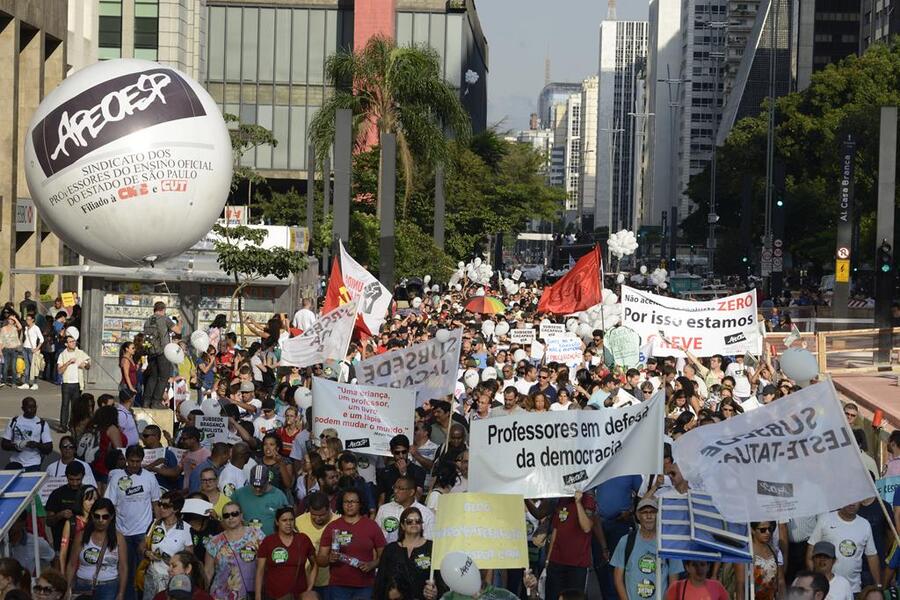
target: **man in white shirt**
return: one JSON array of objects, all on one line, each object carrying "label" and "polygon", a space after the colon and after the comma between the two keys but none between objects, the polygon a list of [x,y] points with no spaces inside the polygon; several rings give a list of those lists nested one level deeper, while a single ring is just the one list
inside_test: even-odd
[{"label": "man in white shirt", "polygon": [[144,542],[146,533],[154,519],[154,515],[158,509],[157,504],[161,496],[161,491],[155,475],[142,467],[145,452],[141,446],[133,445],[126,448],[126,469],[113,469],[109,475],[109,483],[105,492],[105,497],[112,501],[116,508],[116,529],[125,536],[128,558],[128,579],[126,587],[126,599],[134,600],[135,596],[134,576],[140,557],[140,547]]},{"label": "man in white shirt", "polygon": [[261,441],[267,433],[273,432],[282,426],[282,422],[275,412],[274,400],[268,399],[261,402],[261,415],[255,418],[253,422],[254,432],[254,437]]},{"label": "man in white shirt", "polygon": [[42,419],[36,417],[37,407],[36,400],[32,397],[27,397],[22,400],[22,415],[13,417],[4,431],[0,440],[0,446],[4,450],[12,453],[7,469],[22,469],[32,472],[40,471],[43,457],[52,451],[52,440],[47,423]]},{"label": "man in white shirt", "polygon": [[752,394],[749,380],[749,376],[753,374],[753,369],[744,364],[744,355],[737,355],[733,361],[727,365],[724,375],[733,377],[735,381],[734,396],[741,401],[748,399]]},{"label": "man in white shirt", "polygon": [[425,506],[415,500],[416,490],[416,482],[413,477],[400,475],[395,482],[393,488],[393,500],[382,505],[378,510],[375,520],[385,536],[386,543],[397,541],[401,525],[400,516],[407,508],[414,507],[418,509],[422,516],[422,536],[431,540],[434,517],[434,513]]},{"label": "man in white shirt", "polygon": [[537,383],[536,374],[537,372],[535,367],[530,364],[524,367],[524,372],[523,377],[516,382],[515,386],[519,392],[524,395],[529,395],[531,388]]},{"label": "man in white shirt", "polygon": [[812,550],[814,569],[815,571],[824,575],[829,582],[829,593],[824,600],[853,600],[853,595],[849,581],[843,576],[834,574],[832,570],[836,561],[836,554],[834,545],[830,542],[823,541],[816,543]]},{"label": "man in white shirt", "polygon": [[235,490],[245,486],[249,479],[249,472],[256,463],[250,457],[250,450],[247,444],[243,442],[238,442],[232,447],[230,460],[223,467],[219,474],[218,481],[219,488],[222,493],[230,498]]},{"label": "man in white shirt", "polygon": [[69,435],[65,435],[60,440],[59,445],[60,459],[48,465],[45,470],[49,478],[64,478],[67,465],[73,462],[81,463],[85,467],[85,472],[82,483],[89,486],[98,487],[91,468],[88,463],[76,458],[75,453],[76,448],[74,438]]},{"label": "man in white shirt", "polygon": [[34,353],[39,351],[40,347],[44,343],[44,338],[39,327],[35,323],[35,318],[34,314],[29,314],[25,316],[25,325],[23,333],[23,338],[22,353],[25,364],[24,381],[20,389],[26,389],[37,390],[38,386],[31,377],[32,364]]},{"label": "man in white shirt", "polygon": [[311,309],[313,301],[305,297],[302,302],[302,306],[293,316],[291,325],[295,328],[304,331],[311,327],[316,320],[316,315]]},{"label": "man in white shirt", "polygon": [[84,371],[91,367],[91,359],[87,354],[77,347],[75,338],[71,336],[66,336],[66,347],[60,354],[57,361],[57,371],[62,378],[61,391],[62,399],[58,431],[67,432],[69,428],[70,405],[79,397],[83,388]]},{"label": "man in white shirt", "polygon": [[843,576],[849,581],[854,594],[861,591],[861,575],[863,555],[867,561],[870,572],[876,582],[881,581],[881,568],[873,538],[871,526],[867,520],[857,516],[860,503],[854,503],[820,517],[815,528],[808,541],[806,561],[808,569],[813,570],[813,548],[821,541],[831,542],[837,550],[837,559],[833,569],[834,573]]}]

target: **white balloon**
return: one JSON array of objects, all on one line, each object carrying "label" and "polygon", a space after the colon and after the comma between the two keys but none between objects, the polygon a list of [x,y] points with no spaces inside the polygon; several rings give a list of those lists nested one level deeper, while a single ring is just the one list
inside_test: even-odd
[{"label": "white balloon", "polygon": [[491,336],[495,330],[495,322],[491,320],[488,320],[483,322],[481,329],[482,333],[487,336]]},{"label": "white balloon", "polygon": [[439,293],[440,291],[440,287],[438,284],[434,284],[433,286],[432,284],[431,291],[434,293]]},{"label": "white balloon", "polygon": [[517,363],[523,360],[528,360],[528,355],[526,351],[520,348],[515,351],[513,355],[513,360]]},{"label": "white balloon", "polygon": [[445,329],[438,329],[435,334],[435,338],[442,344],[447,342],[450,338],[450,332]]},{"label": "white balloon", "polygon": [[590,322],[590,314],[588,311],[584,311],[580,313],[579,312],[578,319],[579,323],[586,323]]},{"label": "white balloon", "polygon": [[185,354],[179,345],[175,343],[168,343],[164,348],[164,357],[170,362],[177,365],[182,363],[185,359]]},{"label": "white balloon", "polygon": [[80,335],[78,328],[71,326],[65,329],[65,335],[71,337],[76,341],[79,339]]},{"label": "white balloon", "polygon": [[479,297],[481,297],[485,296],[485,292],[484,288],[478,288],[476,291],[475,295]]},{"label": "white balloon", "polygon": [[308,408],[312,406],[312,394],[310,389],[302,386],[296,389],[294,393],[294,399],[297,406],[300,410],[305,412]]},{"label": "white balloon", "polygon": [[463,378],[465,386],[470,389],[475,387],[479,383],[480,379],[477,370],[467,370]]},{"label": "white balloon", "polygon": [[412,307],[415,309],[421,308],[422,300],[420,297],[414,297],[412,301]]},{"label": "white balloon", "polygon": [[191,345],[198,353],[204,353],[208,350],[210,341],[208,333],[201,330],[192,332],[190,339]]},{"label": "white balloon", "polygon": [[645,265],[641,265],[640,268],[640,272],[642,275],[646,275],[648,269],[647,268]]},{"label": "white balloon", "polygon": [[801,348],[789,348],[783,352],[780,358],[780,365],[782,370],[788,377],[799,385],[807,385],[810,380],[818,376],[818,365],[816,359],[808,350]]},{"label": "white balloon", "polygon": [[623,273],[619,273],[616,280],[618,284],[622,284],[625,280],[625,276]]},{"label": "white balloon", "polygon": [[441,576],[446,584],[452,591],[465,596],[474,596],[480,592],[482,583],[479,569],[471,557],[464,553],[459,551],[446,554],[441,562],[440,569]]},{"label": "white balloon", "polygon": [[508,333],[510,329],[510,324],[506,321],[501,321],[495,325],[495,334],[498,336],[504,336]]},{"label": "white balloon", "polygon": [[618,302],[618,297],[615,293],[608,290],[604,290],[602,296],[603,296],[602,301],[601,310],[603,306],[613,305]]},{"label": "white balloon", "polygon": [[514,283],[510,288],[510,294],[513,295],[518,294],[520,290],[520,285],[516,283]]},{"label": "white balloon", "polygon": [[466,266],[464,262],[460,261],[461,262],[458,262],[457,268],[461,270],[465,269]]},{"label": "white balloon", "polygon": [[454,288],[457,292],[462,290],[462,286],[460,283],[456,283],[454,287]]},{"label": "white balloon", "polygon": [[472,264],[476,269],[482,265],[482,260],[480,257],[476,257],[472,262]]},{"label": "white balloon", "polygon": [[587,323],[580,323],[577,329],[577,333],[579,337],[584,338],[588,338],[592,337],[592,333],[593,329],[591,325]]},{"label": "white balloon", "polygon": [[567,320],[566,325],[566,330],[570,332],[574,332],[577,330],[578,324],[578,320],[574,318],[571,318]]},{"label": "white balloon", "polygon": [[425,275],[423,279],[423,283],[426,285],[430,283],[431,280],[431,276],[429,275]]},{"label": "white balloon", "polygon": [[25,170],[27,185],[42,220],[77,253],[104,264],[132,267],[182,254],[210,231],[222,211],[230,189],[233,157],[228,130],[216,103],[201,85],[169,66],[137,59],[119,59],[99,62],[78,71],[50,92],[38,106],[25,135]]},{"label": "white balloon", "polygon": [[484,382],[490,380],[497,380],[497,370],[493,367],[486,367],[482,372],[481,377],[481,381]]}]

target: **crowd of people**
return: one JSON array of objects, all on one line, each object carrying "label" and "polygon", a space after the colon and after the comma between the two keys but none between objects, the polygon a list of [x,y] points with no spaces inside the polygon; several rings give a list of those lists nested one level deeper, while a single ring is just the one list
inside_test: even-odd
[{"label": "crowd of people", "polygon": [[[538,329],[545,315],[535,313],[540,287],[523,284],[514,296],[497,292],[507,309],[500,314],[473,314],[462,307],[476,287],[443,293],[418,292],[421,302],[397,307],[374,337],[354,338],[343,361],[300,368],[280,364],[280,344],[310,327],[317,317],[316,301],[306,300],[294,315],[276,314],[264,325],[249,319],[235,332],[223,314],[207,325],[209,348],[198,353],[161,301],[137,339],[121,344],[119,393],[95,396],[85,391],[83,372],[91,360],[61,328],[65,346],[55,358],[62,385],[60,460],[46,465],[54,443],[30,395],[2,435],[2,448],[12,453],[10,468],[47,471],[58,486],[49,496],[36,533],[23,517],[17,574],[0,560],[0,600],[36,571],[28,535],[43,541],[42,574],[33,587],[34,598],[62,598],[67,592],[90,594],[95,600],[236,599],[425,599],[469,597],[450,590],[432,559],[433,533],[442,495],[468,491],[470,423],[529,411],[594,410],[614,405],[626,393],[643,402],[665,390],[666,472],[617,477],[571,497],[525,501],[522,512],[528,534],[529,569],[484,572],[480,598],[586,599],[591,575],[605,600],[640,600],[664,595],[669,600],[745,600],[749,577],[755,599],[845,600],[892,583],[897,564],[889,562],[892,540],[878,497],[833,513],[784,523],[766,521],[751,523],[753,562],[746,565],[662,559],[657,573],[659,493],[686,485],[671,459],[670,443],[693,428],[716,423],[776,401],[798,389],[780,370],[776,356],[653,357],[629,368],[616,363],[599,328],[583,340],[582,360],[568,365],[543,361],[505,335],[486,335],[485,320]],[[315,376],[353,382],[359,360],[429,341],[441,329],[463,329],[456,392],[416,407],[412,435],[397,434],[390,441],[390,458],[347,449],[334,428],[312,435],[312,408],[303,399]],[[140,402],[172,406],[177,421],[173,432],[138,423],[132,408]],[[227,438],[216,438],[199,427],[200,417],[225,416]],[[170,341],[179,344],[187,358],[174,366],[162,350]],[[888,448],[898,457],[885,465],[889,474],[900,474],[900,433]],[[857,406],[847,405],[844,413],[853,426],[862,427]]]}]

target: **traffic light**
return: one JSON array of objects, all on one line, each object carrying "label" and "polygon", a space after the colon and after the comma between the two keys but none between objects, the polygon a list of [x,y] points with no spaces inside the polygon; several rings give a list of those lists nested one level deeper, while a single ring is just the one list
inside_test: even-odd
[{"label": "traffic light", "polygon": [[892,246],[885,240],[883,240],[881,246],[878,248],[876,260],[877,269],[880,273],[887,274],[892,272],[893,268]]}]

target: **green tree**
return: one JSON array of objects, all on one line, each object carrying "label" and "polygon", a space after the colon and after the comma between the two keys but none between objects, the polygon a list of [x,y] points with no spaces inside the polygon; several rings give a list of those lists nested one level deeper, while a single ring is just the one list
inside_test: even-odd
[{"label": "green tree", "polygon": [[265,178],[252,167],[241,164],[244,155],[260,146],[269,146],[276,147],[278,142],[271,130],[256,124],[244,123],[235,115],[227,113],[223,115],[225,121],[228,125],[233,155],[233,171],[231,188],[232,192],[236,191],[243,181],[251,185],[257,185],[265,182]]},{"label": "green tree", "polygon": [[[785,205],[785,241],[796,263],[807,263],[814,269],[833,264],[838,206],[841,142],[850,132],[856,140],[855,194],[860,236],[860,260],[870,259],[874,249],[874,239],[880,107],[900,105],[900,47],[896,44],[875,44],[861,56],[851,56],[814,74],[807,90],[779,98],[776,103],[776,161],[784,165],[786,174]],[[759,115],[739,120],[718,152],[718,199],[720,256],[732,272],[737,272],[745,244],[757,249],[763,230],[767,112],[765,103]],[[697,242],[704,241],[709,192],[709,172],[705,171],[691,178],[687,193],[698,208],[683,224],[686,238]],[[752,199],[750,214],[742,214],[742,193],[749,184]],[[751,220],[750,240],[741,239],[742,219]]]},{"label": "green tree", "polygon": [[264,229],[245,226],[230,226],[214,225],[213,230],[217,237],[214,242],[214,247],[217,254],[217,261],[221,269],[233,277],[236,286],[232,296],[232,306],[229,312],[229,322],[233,313],[236,298],[239,322],[243,323],[242,303],[243,289],[264,277],[274,276],[280,279],[285,279],[307,267],[307,259],[302,253],[282,248],[265,249],[261,247],[269,233]]},{"label": "green tree", "polygon": [[378,143],[380,133],[394,133],[397,137],[399,161],[405,176],[405,191],[399,215],[406,216],[406,202],[412,192],[414,170],[417,164],[430,166],[444,161],[449,153],[445,127],[461,139],[466,139],[470,129],[469,119],[458,97],[458,92],[441,76],[441,59],[435,50],[423,45],[398,47],[392,39],[376,35],[358,52],[341,51],[329,57],[326,63],[327,80],[336,89],[324,102],[310,124],[310,138],[316,149],[318,163],[321,165],[333,142],[335,131],[335,115],[337,109],[351,109],[353,114],[353,126],[356,150],[361,152]]}]

